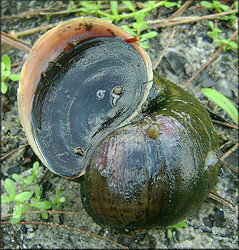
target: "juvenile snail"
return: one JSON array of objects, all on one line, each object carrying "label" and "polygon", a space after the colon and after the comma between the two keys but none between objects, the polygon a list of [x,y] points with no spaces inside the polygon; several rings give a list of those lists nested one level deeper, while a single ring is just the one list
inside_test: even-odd
[{"label": "juvenile snail", "polygon": [[109,22],[95,18],[77,18],[61,24],[44,34],[34,46],[22,70],[18,92],[18,102],[20,119],[31,147],[45,166],[55,173],[81,183],[81,198],[86,210],[97,223],[110,226],[117,229],[127,229],[131,230],[149,228],[155,226],[167,226],[177,223],[193,213],[207,196],[214,184],[218,173],[217,155],[218,139],[206,110],[194,97],[179,87],[153,72],[150,59],[137,42],[127,33]]}]

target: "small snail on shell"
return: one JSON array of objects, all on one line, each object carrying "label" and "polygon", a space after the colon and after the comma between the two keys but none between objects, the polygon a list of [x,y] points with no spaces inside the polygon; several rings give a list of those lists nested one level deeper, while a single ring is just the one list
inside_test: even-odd
[{"label": "small snail on shell", "polygon": [[30,145],[45,166],[55,173],[81,183],[81,198],[86,210],[97,223],[119,229],[143,229],[155,226],[163,227],[175,224],[193,213],[207,196],[214,184],[218,173],[218,168],[216,152],[218,148],[218,140],[206,109],[191,95],[153,71],[149,57],[127,32],[106,21],[96,18],[77,18],[61,24],[44,34],[34,46],[22,70],[18,92],[18,102],[20,119]]}]

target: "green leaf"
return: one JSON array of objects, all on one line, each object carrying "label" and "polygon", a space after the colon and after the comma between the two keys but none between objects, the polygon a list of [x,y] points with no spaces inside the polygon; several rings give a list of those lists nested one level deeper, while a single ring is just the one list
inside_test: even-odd
[{"label": "green leaf", "polygon": [[53,204],[57,203],[58,201],[57,197],[56,199],[55,197],[52,201]]},{"label": "green leaf", "polygon": [[22,216],[18,217],[12,217],[11,220],[11,224],[14,225],[15,225],[21,221]]},{"label": "green leaf", "polygon": [[31,175],[29,176],[22,181],[27,185],[31,185],[32,184],[34,180],[34,176]]},{"label": "green leaf", "polygon": [[213,4],[210,2],[206,1],[202,1],[201,0],[200,5],[206,8],[213,8]]},{"label": "green leaf", "polygon": [[21,220],[22,216],[22,209],[20,204],[18,203],[17,203],[14,209],[13,214],[11,220],[11,224],[16,224]]},{"label": "green leaf", "polygon": [[228,114],[233,120],[237,125],[238,123],[238,112],[234,105],[232,104],[230,100],[223,95],[217,91],[213,89],[208,88],[204,88],[200,90],[206,95],[206,96],[212,100],[219,106],[227,112]]},{"label": "green leaf", "polygon": [[136,14],[135,17],[137,24],[142,24],[140,23],[144,22],[144,18],[145,16],[143,12],[140,12]]},{"label": "green leaf", "polygon": [[121,28],[127,31],[133,36],[135,37],[136,35],[136,33],[129,27],[125,25],[122,25]]},{"label": "green leaf", "polygon": [[56,189],[56,195],[58,199],[60,195],[60,189]]},{"label": "green leaf", "polygon": [[167,237],[170,239],[172,239],[173,235],[172,237],[172,233],[171,229],[167,229]]},{"label": "green leaf", "polygon": [[30,199],[32,195],[32,193],[28,191],[20,193],[15,196],[14,201],[18,202],[25,201]]},{"label": "green leaf", "polygon": [[111,9],[113,15],[118,16],[118,1],[110,1],[110,5]]},{"label": "green leaf", "polygon": [[65,203],[66,199],[65,197],[61,197],[59,200],[59,202],[63,203],[64,201]]},{"label": "green leaf", "polygon": [[7,203],[13,201],[14,198],[10,196],[1,196],[1,203]]},{"label": "green leaf", "polygon": [[157,32],[153,31],[151,32],[149,32],[145,34],[141,35],[140,43],[141,42],[142,42],[148,39],[150,39],[156,36],[157,34]]},{"label": "green leaf", "polygon": [[177,3],[171,2],[164,2],[164,6],[167,8],[170,8],[174,6],[177,6]]},{"label": "green leaf", "polygon": [[33,163],[33,171],[36,176],[38,173],[39,165],[40,165],[38,161],[37,161]]},{"label": "green leaf", "polygon": [[10,76],[11,72],[10,70],[6,70],[2,72],[2,78],[5,79]]},{"label": "green leaf", "polygon": [[38,163],[40,162],[36,161],[33,163],[33,169],[36,170],[38,169],[40,164]]},{"label": "green leaf", "polygon": [[3,71],[4,72],[6,69],[6,67],[4,63],[2,61],[1,64],[1,75]]},{"label": "green leaf", "polygon": [[7,70],[11,71],[11,61],[10,57],[6,56],[8,55],[3,55],[2,57],[2,61],[4,64]]},{"label": "green leaf", "polygon": [[8,178],[7,178],[4,183],[4,186],[7,192],[10,196],[15,196],[16,194],[14,184],[12,180]]},{"label": "green leaf", "polygon": [[171,226],[173,228],[177,228],[188,227],[188,225],[183,221],[181,222]]},{"label": "green leaf", "polygon": [[135,10],[134,6],[131,1],[122,1],[122,2],[127,8],[133,12],[135,12]]},{"label": "green leaf", "polygon": [[[156,1],[147,1],[149,2],[144,4],[143,2],[142,6],[147,7],[145,8],[151,7],[152,9]],[[163,0],[162,2],[164,2]]]},{"label": "green leaf", "polygon": [[229,46],[235,49],[238,49],[238,43],[231,41],[228,43]]},{"label": "green leaf", "polygon": [[2,94],[6,94],[6,91],[7,93],[8,88],[4,81],[1,81],[1,92]]},{"label": "green leaf", "polygon": [[41,198],[41,190],[39,185],[36,185],[35,189],[35,193],[38,200],[39,199]]},{"label": "green leaf", "polygon": [[12,81],[18,81],[20,79],[20,75],[14,74],[10,74],[9,77]]},{"label": "green leaf", "polygon": [[12,177],[15,181],[16,180],[22,181],[22,179],[18,174],[14,173],[13,175],[12,173]]},{"label": "green leaf", "polygon": [[229,6],[221,4],[220,2],[216,1],[215,0],[215,5],[222,9],[223,11],[227,11],[229,8]]},{"label": "green leaf", "polygon": [[140,42],[141,45],[143,49],[148,49],[149,47],[147,39],[146,41],[142,42]]},{"label": "green leaf", "polygon": [[41,213],[41,217],[44,219],[48,219],[48,213]]},{"label": "green leaf", "polygon": [[48,201],[43,201],[41,202],[36,202],[29,204],[32,206],[30,207],[34,207],[42,210],[50,209],[52,207],[52,203]]},{"label": "green leaf", "polygon": [[214,28],[214,23],[211,21],[208,22],[210,28],[213,30]]},{"label": "green leaf", "polygon": [[229,8],[230,7],[226,5],[222,5],[221,3],[220,7],[223,11],[227,11]]}]

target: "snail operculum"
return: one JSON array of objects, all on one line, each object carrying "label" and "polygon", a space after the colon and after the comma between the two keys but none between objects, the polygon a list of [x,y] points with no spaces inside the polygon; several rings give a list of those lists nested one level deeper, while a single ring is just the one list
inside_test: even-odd
[{"label": "snail operculum", "polygon": [[[34,97],[31,113],[34,136],[38,144],[43,155],[47,155],[47,161],[52,170],[60,174],[66,176],[74,176],[81,172],[89,158],[95,147],[104,136],[118,126],[132,114],[136,110],[144,95],[147,78],[146,69],[143,60],[136,50],[129,44],[117,38],[106,37],[102,38],[95,38],[81,43],[66,52],[57,59],[57,63],[51,64],[39,83],[37,92]],[[82,152],[76,153],[75,148],[81,148]],[[60,74],[58,67],[60,63],[61,69]]]}]

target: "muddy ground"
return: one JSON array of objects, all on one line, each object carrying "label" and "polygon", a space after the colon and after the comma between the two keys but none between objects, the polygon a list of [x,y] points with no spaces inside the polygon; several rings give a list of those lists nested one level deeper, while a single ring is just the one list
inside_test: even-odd
[{"label": "muddy ground", "polygon": [[[196,212],[184,221],[188,224],[188,228],[173,229],[173,238],[168,240],[165,229],[154,228],[136,236],[125,236],[107,227],[97,225],[89,216],[81,215],[65,215],[53,214],[46,220],[41,219],[39,214],[24,215],[23,221],[40,222],[47,222],[74,227],[111,239],[129,248],[203,248],[232,249],[238,247],[238,176],[235,172],[221,164],[218,178],[213,191],[225,198],[230,202],[236,205],[235,208],[209,198],[207,198]],[[174,28],[176,33],[157,71],[170,80],[180,85],[186,82],[207,60],[215,49],[211,39],[206,35],[209,30],[207,19],[203,21],[169,27],[170,28],[156,29],[158,35],[149,41],[149,47],[147,51],[154,65],[166,45]],[[64,249],[87,248],[120,248],[114,244],[87,234],[54,226],[50,227],[43,225],[22,225],[2,225],[2,235],[1,248],[6,249],[47,248],[54,249],[59,248]],[[227,114],[204,96],[200,90],[203,87],[214,87],[226,96],[236,105],[238,96],[238,75],[232,65],[236,65],[237,53],[230,50],[220,54],[212,64],[199,74],[185,89],[198,98],[208,109],[213,111],[226,122],[233,124],[233,122]],[[2,1],[2,31],[8,33],[13,30],[17,32],[34,28],[44,24],[54,23],[76,17],[76,14],[52,16],[49,20],[44,16],[37,15],[8,19],[9,16],[32,10],[49,7],[54,1]],[[8,82],[8,92],[1,96],[1,155],[8,153],[22,145],[26,144],[27,140],[19,121],[16,95],[19,82]],[[63,205],[61,211],[67,211],[85,213],[79,195],[80,184],[72,182],[48,172],[47,177],[43,180],[44,199],[51,199],[54,195],[57,188],[61,190],[61,195],[66,197],[67,201]],[[31,165],[38,159],[29,146],[2,160],[2,183],[14,173],[24,176],[28,175]],[[214,123],[215,128],[219,136],[220,145],[224,145],[219,152],[219,157],[224,154],[238,141],[237,130]],[[10,49],[5,53],[11,57],[12,63],[16,63],[26,59],[28,54],[17,49]],[[213,13],[203,8],[190,8],[183,13],[184,16],[201,16]],[[19,38],[32,45],[40,38],[43,32],[40,32]],[[224,160],[233,167],[238,167],[238,151],[236,150]],[[222,29],[222,36],[229,37],[233,32],[226,22],[220,22],[220,29]],[[2,216],[12,212],[13,204],[2,204]],[[162,11],[161,18],[168,18],[176,9]],[[157,18],[160,9],[152,11],[147,18],[152,20]],[[39,177],[42,177],[46,168],[41,164]],[[57,4],[67,6],[68,1],[57,1]],[[20,189],[20,183],[15,188]],[[5,193],[4,187],[1,193]],[[3,221],[9,221],[8,217]],[[123,21],[119,25],[127,22]]]}]

